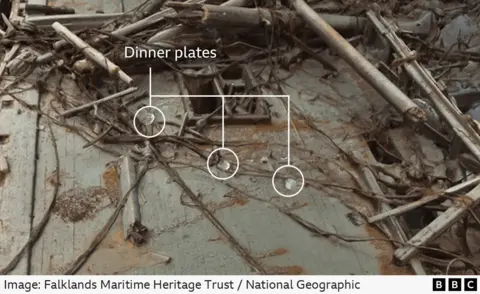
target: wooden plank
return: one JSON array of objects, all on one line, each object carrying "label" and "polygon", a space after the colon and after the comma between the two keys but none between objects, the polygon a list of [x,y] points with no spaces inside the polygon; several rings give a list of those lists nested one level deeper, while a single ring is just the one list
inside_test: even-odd
[{"label": "wooden plank", "polygon": [[[118,190],[116,186],[116,172],[105,166],[114,158],[94,148],[82,149],[85,141],[77,135],[54,125],[54,131],[58,147],[60,160],[60,178],[61,184],[56,207],[53,215],[44,232],[32,251],[31,270],[33,274],[59,274],[87,248],[97,232],[103,227],[113,210],[113,206],[118,199]],[[52,181],[56,173],[52,168],[55,164],[55,154],[50,141],[49,132],[41,131],[39,137],[36,195],[34,224],[37,224],[43,215],[51,200],[53,188]],[[42,118],[40,126],[47,124]],[[50,99],[46,94],[42,99],[46,100]]]},{"label": "wooden plank", "polygon": [[[30,235],[32,202],[34,178],[34,173],[37,121],[37,113],[26,109],[15,102],[2,103],[0,111],[0,154],[7,159],[10,172],[0,185],[0,268],[4,268],[26,243]],[[16,95],[32,105],[38,105],[38,96],[36,91],[30,90]],[[12,274],[28,274],[26,254]],[[7,101],[10,97],[3,96],[0,100]]]}]

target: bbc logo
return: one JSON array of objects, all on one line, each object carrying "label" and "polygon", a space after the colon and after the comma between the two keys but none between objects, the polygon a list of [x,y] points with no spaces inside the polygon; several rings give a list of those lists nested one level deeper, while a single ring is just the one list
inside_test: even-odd
[{"label": "bbc logo", "polygon": [[450,291],[454,292],[467,291],[477,291],[477,279],[475,278],[434,278],[433,281],[433,291]]}]

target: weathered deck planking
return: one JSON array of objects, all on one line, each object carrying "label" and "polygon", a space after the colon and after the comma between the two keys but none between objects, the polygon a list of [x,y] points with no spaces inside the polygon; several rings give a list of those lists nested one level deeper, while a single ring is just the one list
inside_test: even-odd
[{"label": "weathered deck planking", "polygon": [[[6,102],[12,98],[4,95],[0,100],[0,155],[7,158],[10,171],[5,180],[0,185],[0,268],[4,267],[20,250],[30,238],[33,189],[34,189],[36,136],[37,126],[37,113],[27,109],[15,101]],[[38,96],[35,91],[29,90],[15,95],[34,107],[38,104]],[[28,272],[27,253],[12,274],[24,274]]]},{"label": "weathered deck planking", "polygon": [[[53,126],[54,133],[59,152],[60,178],[61,184],[54,213],[43,234],[32,250],[32,256],[31,269],[33,274],[57,274],[62,272],[76,257],[82,253],[94,237],[94,232],[98,232],[106,222],[113,210],[114,202],[118,200],[118,183],[116,179],[116,172],[106,166],[114,158],[94,148],[82,149],[85,142],[82,138],[62,127]],[[40,220],[49,204],[53,195],[53,182],[56,172],[51,168],[55,166],[55,154],[48,131],[41,131],[39,136],[36,195],[34,224]],[[46,121],[42,118],[39,125],[45,125]],[[44,94],[41,98],[47,100],[48,95]]]},{"label": "weathered deck planking", "polygon": [[[336,244],[326,239],[316,238],[267,204],[249,199],[239,203],[224,197],[231,189],[221,182],[202,172],[186,168],[181,170],[181,175],[194,191],[202,195],[202,199],[237,240],[272,273],[346,274],[374,274],[380,271],[377,259],[378,251],[370,244]],[[185,207],[180,204],[181,191],[171,182],[164,171],[152,171],[147,177],[142,190],[148,202],[142,206],[145,224],[155,231],[150,243],[153,251],[158,250],[174,258],[172,264],[141,268],[128,272],[139,274],[214,274],[220,272],[234,274],[252,274],[251,270],[230,247],[215,228],[195,209]],[[295,211],[306,219],[329,231],[358,236],[368,236],[363,227],[356,227],[349,222],[346,215],[350,211],[337,199],[331,198],[314,190],[306,189],[298,196],[292,199],[285,199],[276,195],[271,186],[271,178],[236,177],[228,182],[264,200],[276,199],[273,203],[300,207]],[[274,144],[286,144],[286,129],[272,127],[276,132],[260,126],[265,131],[248,132],[255,126],[243,128],[228,127],[226,134],[228,140],[237,140],[248,139],[272,142],[272,146],[268,146],[252,152],[252,148],[235,149],[240,158],[241,165],[259,162],[261,157],[273,152],[277,158],[286,156],[286,147],[277,148]],[[298,89],[292,91],[292,102],[301,108],[309,108],[312,115],[319,120],[332,120],[334,128],[326,129],[327,133],[340,125],[338,117],[345,109],[331,110],[318,102],[312,105],[298,99]],[[299,130],[307,149],[323,151],[324,159],[336,156],[337,152],[322,138],[313,133]],[[159,99],[153,104],[163,109],[167,117],[179,113],[180,102],[176,105],[169,99]],[[307,177],[315,176],[315,172],[293,151],[293,158]],[[269,101],[280,114],[277,124],[285,126],[285,108],[277,101]],[[360,142],[357,138],[345,141],[351,146],[340,145],[346,149],[359,148]],[[165,81],[161,87],[153,87],[154,94],[164,94]],[[304,75],[297,78],[309,85],[315,84]],[[292,141],[295,145],[299,143],[292,130]],[[202,161],[192,160],[191,163],[202,165]],[[353,87],[350,97],[357,93]],[[344,140],[344,131],[338,133]],[[344,105],[353,105],[347,101]],[[316,91],[322,92],[317,86]]]},{"label": "weathered deck planking", "polygon": [[[323,229],[345,235],[369,236],[364,227],[352,225],[345,215],[350,211],[340,200],[351,199],[352,195],[331,195],[307,187],[300,195],[291,199],[280,198],[271,188],[271,178],[254,178],[236,175],[229,183],[263,200],[245,199],[237,202],[223,196],[232,190],[223,183],[198,170],[183,168],[180,173],[192,190],[199,193],[218,219],[238,241],[245,248],[271,273],[304,274],[379,274],[385,265],[377,258],[383,254],[371,243],[344,244],[313,236],[273,207],[268,202],[295,208],[295,213]],[[123,240],[122,223],[118,222],[81,271],[82,274],[215,274],[252,274],[251,269],[231,248],[209,221],[204,218],[198,210],[180,204],[181,190],[171,181],[163,170],[153,170],[147,174],[141,189],[142,214],[144,222],[153,235],[145,248],[135,248]],[[368,153],[367,148],[348,121],[352,114],[367,112],[369,104],[365,96],[369,95],[365,89],[360,90],[347,74],[336,79],[330,88],[327,82],[319,82],[321,69],[313,62],[306,65],[304,72],[299,72],[287,82],[295,88],[286,88],[292,98],[292,103],[313,117],[323,130],[345,149]],[[95,205],[99,211],[84,219],[73,222],[61,219],[62,211],[57,211],[42,237],[32,250],[31,271],[34,275],[60,273],[80,254],[85,250],[111,213],[114,206],[104,199]],[[102,188],[115,193],[114,185],[104,179],[116,179],[114,172],[104,166],[114,158],[93,148],[82,149],[83,140],[65,129],[54,127],[60,152],[60,172],[62,185],[59,196],[79,197]],[[326,139],[297,122],[292,133],[292,156],[294,164],[301,169],[306,177],[322,179],[326,176],[318,172],[319,167],[341,170],[335,163],[337,152]],[[276,100],[273,107],[281,115],[273,127],[228,128],[227,139],[234,140],[250,139],[268,141],[272,144],[258,149],[247,148],[235,149],[240,158],[241,165],[258,165],[260,158],[271,153],[279,160],[286,155],[286,122],[285,108]],[[55,162],[48,131],[40,132],[35,209],[35,224],[39,220],[49,202],[53,186],[49,183]],[[104,1],[92,3],[75,3],[78,12],[93,12],[100,9],[107,13],[126,11],[138,3],[117,1],[112,6]],[[152,94],[171,94],[178,93],[172,79],[162,75],[155,75]],[[182,113],[180,100],[169,99],[153,103],[163,110],[168,119],[178,119]],[[165,265],[158,254],[165,254],[174,258],[170,264]],[[202,161],[195,157],[189,163],[203,165]],[[310,156],[299,148],[312,150],[315,157]],[[72,1],[62,1],[66,6]]]},{"label": "weathered deck planking", "polygon": [[[295,208],[295,213],[325,230],[348,235],[369,236],[364,228],[352,225],[346,216],[349,210],[336,198],[308,187],[299,195],[290,199],[279,197],[271,187],[271,178],[255,178],[239,175],[227,182],[263,200],[245,199],[238,195],[242,201],[223,197],[232,190],[223,183],[200,171],[181,167],[180,173],[192,190],[202,196],[202,200],[241,245],[271,273],[308,274],[374,274],[380,272],[379,253],[373,244],[367,243],[343,244],[316,237],[282,214],[269,203]],[[184,206],[180,202],[181,192],[178,186],[172,182],[163,170],[153,170],[148,173],[141,187],[142,219],[153,235],[145,248],[135,248],[123,240],[122,224],[118,223],[81,272],[100,274],[213,274],[217,273],[248,274],[254,273],[212,225],[198,210]],[[76,256],[86,249],[89,243],[105,222],[112,209],[107,207],[92,218],[73,223],[54,217],[41,240],[34,249],[32,255],[32,272],[37,274],[60,273]],[[114,159],[92,148],[82,150],[83,140],[64,130],[56,128],[61,159],[62,193],[71,189],[83,189],[100,186],[102,174],[106,171],[105,164]],[[286,112],[279,100],[270,102],[279,116],[273,126],[228,127],[227,140],[241,140],[245,138],[272,143],[260,148],[233,148],[239,157],[242,167],[259,165],[261,157],[271,154],[278,160],[286,156]],[[301,169],[307,178],[325,179],[315,166],[320,164],[324,168],[335,168],[332,162],[338,153],[326,139],[302,126],[297,120],[296,128],[301,140],[292,129],[292,162]],[[298,88],[288,90],[292,96],[292,103],[303,110],[308,110],[315,120],[326,122],[320,126],[344,148],[362,150],[361,140],[355,137],[345,140],[345,125],[342,121],[342,114],[361,104],[355,88],[351,88],[351,95],[344,94],[357,102],[347,101],[335,109],[321,101],[303,101]],[[48,166],[52,166],[53,152],[42,131],[39,150],[40,157],[37,176],[37,195],[46,195],[37,199],[36,216],[42,215],[42,210],[48,202]],[[162,109],[168,119],[180,119],[182,103],[177,99],[155,99],[153,104]],[[154,76],[153,94],[178,93],[172,79],[166,75]],[[290,83],[314,85],[308,76],[300,73],[298,79]],[[158,254],[166,254],[174,259],[170,264],[164,265]],[[202,166],[206,163],[193,156],[189,163]],[[313,150],[316,157],[310,157],[298,148]],[[328,88],[320,85],[313,89],[321,94]],[[337,101],[344,99],[329,93]],[[213,135],[220,137],[218,128]],[[358,108],[350,111],[366,111]],[[168,155],[172,150],[164,150]]]}]

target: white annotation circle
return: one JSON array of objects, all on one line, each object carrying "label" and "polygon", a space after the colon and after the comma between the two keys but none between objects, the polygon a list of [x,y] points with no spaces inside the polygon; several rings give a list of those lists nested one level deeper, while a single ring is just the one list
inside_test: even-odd
[{"label": "white annotation circle", "polygon": [[[227,180],[233,177],[238,172],[239,168],[239,159],[235,152],[228,148],[223,147],[215,149],[209,154],[209,156],[207,157],[206,166],[207,164],[207,169],[211,176],[218,180]],[[229,152],[234,155],[235,158],[237,163],[236,166],[235,171],[230,175],[226,177],[219,177],[213,174],[212,170],[211,172],[209,161],[210,163],[211,157],[217,152],[222,150],[224,150]]]},{"label": "white annotation circle", "polygon": [[[303,174],[301,170],[295,166],[287,164],[280,167],[273,173],[272,180],[272,185],[276,193],[283,197],[289,198],[293,197],[297,195],[301,192],[304,187],[305,183],[305,179]],[[295,194],[289,194],[291,195],[281,193],[276,187],[275,182],[275,178],[278,172],[285,168],[292,168],[294,169],[300,174],[302,182],[300,187],[297,192],[293,193]]]},{"label": "white annotation circle", "polygon": [[[160,135],[164,130],[166,126],[166,118],[164,114],[159,108],[152,106],[144,106],[137,110],[137,111],[134,116],[133,120],[133,124],[134,128],[138,135],[148,139],[156,137]],[[146,110],[147,109],[152,109],[155,111],[159,112],[162,117],[163,121],[163,124],[161,128],[156,134],[150,135],[146,135],[140,132],[136,124],[136,121],[137,117],[142,110]]]}]

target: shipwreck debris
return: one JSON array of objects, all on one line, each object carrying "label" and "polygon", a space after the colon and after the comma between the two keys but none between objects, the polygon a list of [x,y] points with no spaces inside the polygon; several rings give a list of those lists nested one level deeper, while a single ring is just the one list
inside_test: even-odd
[{"label": "shipwreck debris", "polygon": [[395,252],[395,257],[402,262],[408,261],[419,249],[437,237],[450,227],[470,209],[478,204],[480,200],[480,187],[476,186],[475,188],[464,196],[464,199],[460,198],[455,200],[457,203],[453,205],[408,241],[408,245],[398,249]]},{"label": "shipwreck debris", "polygon": [[374,88],[402,114],[408,119],[417,122],[422,122],[426,120],[425,113],[407,96],[396,86],[389,80],[349,43],[302,0],[291,0],[291,4],[310,27],[347,62]]},{"label": "shipwreck debris", "polygon": [[[454,132],[463,142],[472,153],[480,160],[480,137],[472,126],[471,122],[467,121],[457,107],[446,97],[438,83],[434,80],[431,74],[421,65],[414,59],[401,63],[406,71],[428,97],[435,106],[435,108],[449,124]],[[390,43],[399,56],[399,58],[406,58],[414,53],[406,45],[403,40],[396,35],[395,30],[390,23],[380,16],[378,16],[372,11],[368,11],[367,15],[374,24],[377,29]]]},{"label": "shipwreck debris", "polygon": [[[348,190],[372,204],[372,210],[361,207],[348,215],[357,225],[368,223],[380,229],[395,248],[394,259],[400,263],[410,265],[417,275],[438,271],[449,272],[453,258],[461,260],[466,266],[454,266],[455,270],[478,269],[480,250],[476,250],[474,233],[478,233],[478,190],[480,167],[479,63],[478,22],[468,12],[441,6],[397,3],[394,8],[384,4],[372,5],[356,10],[339,2],[306,3],[302,0],[290,0],[274,5],[238,0],[208,2],[201,0],[178,2],[152,0],[137,11],[117,14],[78,14],[71,8],[22,5],[27,14],[23,19],[8,19],[3,9],[0,40],[6,49],[0,64],[0,78],[9,80],[3,88],[1,113],[10,110],[13,101],[39,113],[87,140],[83,148],[99,148],[121,158],[121,188],[123,197],[112,216],[86,252],[65,272],[74,274],[106,235],[121,212],[125,238],[138,247],[147,241],[149,230],[142,223],[139,182],[149,169],[162,167],[190,199],[181,203],[200,210],[245,261],[258,273],[268,272],[236,239],[171,165],[181,159],[191,165],[191,157],[182,158],[186,154],[209,160],[205,150],[216,149],[221,143],[211,137],[210,132],[218,123],[270,127],[277,115],[267,96],[293,94],[285,90],[288,78],[303,69],[305,60],[321,65],[318,71],[309,73],[335,92],[329,81],[344,78],[337,56],[342,59],[384,98],[367,118],[343,115],[356,128],[366,119],[368,127],[361,134],[372,154],[360,156],[329,138],[339,155],[329,160],[339,164],[351,176],[354,188],[313,178],[303,181],[312,189]],[[161,131],[155,136],[144,136],[138,131],[157,128],[156,115],[146,114],[144,119],[136,120],[136,110],[152,106],[152,92],[133,79],[133,74],[145,68],[155,72],[173,72],[182,104],[173,116],[163,120],[168,132]],[[96,211],[105,191],[96,188],[85,192],[96,192],[99,197],[67,197],[86,191],[68,190],[61,194],[53,211],[67,221],[82,221]],[[149,52],[165,52],[169,50],[201,50],[200,46],[216,52],[215,57],[173,58],[160,54],[165,58],[126,57],[126,48],[140,48]],[[17,98],[11,88],[25,82],[54,96],[53,101],[38,108]],[[263,173],[276,170],[271,157],[252,158],[261,169],[239,171],[258,184]],[[310,117],[295,107],[295,119],[301,120],[300,125],[328,137]],[[335,178],[324,166],[318,150],[310,150],[308,163],[316,166],[319,172]],[[230,173],[234,164],[219,156],[213,156],[208,165]],[[323,93],[302,89],[297,93],[311,104],[321,103]],[[10,170],[4,154],[0,158],[0,187]],[[302,221],[288,212],[288,216],[324,237],[332,236]],[[282,188],[295,191],[298,181],[282,177]],[[228,142],[243,147],[252,144],[249,132],[241,142]],[[77,95],[63,84],[67,79],[79,90]],[[0,145],[10,145],[9,135],[0,136]],[[462,246],[440,246],[443,239]],[[464,228],[464,236],[457,236],[458,228]],[[356,238],[335,237],[347,242]],[[33,10],[47,15],[30,15]],[[173,150],[174,156],[162,157]]]},{"label": "shipwreck debris", "polygon": [[121,178],[120,180],[122,195],[134,187],[134,189],[131,193],[124,208],[123,217],[124,233],[123,235],[125,239],[130,241],[133,245],[139,246],[145,243],[148,232],[148,229],[142,224],[141,215],[141,209],[138,194],[138,188],[133,186],[137,178],[136,164],[132,158],[128,155],[123,158],[121,166]]},{"label": "shipwreck debris", "polygon": [[125,83],[129,85],[133,83],[133,79],[130,77],[101,53],[92,47],[90,46],[61,24],[59,22],[55,22],[52,26],[58,34],[60,34],[62,37],[80,50],[89,58],[98,65],[104,68],[109,74],[118,76],[118,78],[125,82]]}]

